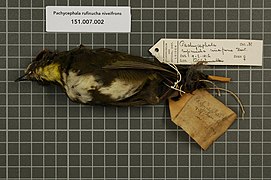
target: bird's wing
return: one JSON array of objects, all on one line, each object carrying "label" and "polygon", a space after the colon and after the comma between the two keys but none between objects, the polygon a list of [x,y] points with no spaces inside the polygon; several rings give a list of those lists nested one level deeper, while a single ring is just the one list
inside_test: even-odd
[{"label": "bird's wing", "polygon": [[[116,61],[113,63],[109,65],[104,66],[103,69],[106,70],[115,71],[121,79],[132,80],[142,80],[147,78],[150,79],[155,79],[157,78],[156,74],[162,74],[163,72],[171,76],[175,76],[176,74],[171,71],[168,70],[151,63],[147,62],[124,60],[126,61]],[[146,61],[148,60],[143,59]]]},{"label": "bird's wing", "polygon": [[113,63],[109,65],[106,65],[102,68],[105,69],[119,69],[136,70],[149,70],[162,71],[170,73],[172,73],[172,72],[166,69],[153,64],[147,62],[143,62],[135,61],[126,60],[124,61],[116,61]]},{"label": "bird's wing", "polygon": [[128,54],[108,49],[101,48],[101,49],[92,50],[88,48],[79,48],[72,51],[71,55],[73,60],[71,67],[74,71],[79,71],[78,74],[83,74],[90,73],[94,72],[103,77],[110,79],[116,77],[127,80],[137,80],[144,79],[148,78],[154,74],[162,72],[173,75],[171,71],[164,68],[157,63],[147,60],[141,57]]}]

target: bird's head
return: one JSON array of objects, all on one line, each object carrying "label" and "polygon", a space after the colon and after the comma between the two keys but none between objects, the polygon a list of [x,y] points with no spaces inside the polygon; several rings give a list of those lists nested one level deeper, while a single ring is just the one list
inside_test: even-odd
[{"label": "bird's head", "polygon": [[45,84],[48,82],[60,82],[61,78],[60,71],[60,64],[55,62],[54,59],[57,54],[48,50],[43,50],[38,54],[28,66],[25,71],[24,75],[23,75],[15,80],[16,81],[37,81],[43,84]]}]

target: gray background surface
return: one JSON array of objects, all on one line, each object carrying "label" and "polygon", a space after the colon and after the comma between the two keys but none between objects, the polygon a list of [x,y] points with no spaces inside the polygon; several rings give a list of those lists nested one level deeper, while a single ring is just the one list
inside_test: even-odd
[{"label": "gray background surface", "polygon": [[[29,178],[40,179],[142,179],[271,179],[271,20],[271,0],[265,0],[151,0],[80,0],[0,0],[0,179],[7,179]],[[34,56],[43,48],[63,50],[71,49],[82,43],[93,48],[106,47],[129,53],[146,57],[151,57],[147,50],[161,38],[181,38],[264,39],[264,58],[262,67],[248,67],[229,66],[210,67],[210,73],[231,77],[233,81],[229,84],[220,86],[236,92],[242,100],[247,112],[244,120],[238,119],[231,127],[226,134],[219,138],[217,142],[206,151],[202,151],[196,143],[181,129],[176,127],[170,120],[167,104],[152,106],[132,107],[88,106],[76,104],[69,101],[59,88],[51,86],[43,87],[31,82],[25,82],[17,83],[13,82],[23,71]],[[111,33],[45,33],[45,9],[47,5],[108,5],[131,6],[132,12],[132,30],[131,34]],[[228,94],[224,94],[220,99],[239,114],[238,103]]]}]

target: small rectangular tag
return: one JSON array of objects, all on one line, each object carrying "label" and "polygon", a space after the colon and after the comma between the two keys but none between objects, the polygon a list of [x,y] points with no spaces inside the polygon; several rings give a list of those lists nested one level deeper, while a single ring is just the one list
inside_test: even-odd
[{"label": "small rectangular tag", "polygon": [[161,39],[148,51],[160,61],[165,63],[169,63],[187,65],[195,64],[198,62],[205,62],[209,65],[241,65],[262,66],[263,40],[244,40],[222,39]]},{"label": "small rectangular tag", "polygon": [[120,7],[104,6],[46,6],[46,31],[49,32],[131,32],[131,18],[130,7],[118,6]]},{"label": "small rectangular tag", "polygon": [[180,99],[181,100],[176,101],[169,99],[169,106],[170,110],[171,118],[174,123],[179,126],[187,133],[205,150],[219,137],[227,130],[237,117],[235,113],[230,109],[214,97],[206,90],[195,90],[192,94],[188,93],[184,94]]}]

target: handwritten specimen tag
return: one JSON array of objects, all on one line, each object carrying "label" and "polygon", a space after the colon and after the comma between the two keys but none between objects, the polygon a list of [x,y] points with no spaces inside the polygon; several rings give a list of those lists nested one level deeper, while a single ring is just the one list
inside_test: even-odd
[{"label": "handwritten specimen tag", "polygon": [[188,93],[184,94],[180,99],[181,100],[176,101],[169,99],[169,106],[170,110],[171,118],[174,123],[179,126],[187,133],[205,150],[219,137],[229,128],[236,118],[236,114],[222,103],[214,97],[206,90],[195,90],[192,94]]},{"label": "handwritten specimen tag", "polygon": [[119,7],[105,6],[46,6],[46,31],[49,32],[131,32],[131,18],[130,7],[118,6]]},{"label": "handwritten specimen tag", "polygon": [[242,40],[220,39],[160,39],[153,47],[149,49],[152,55],[162,62],[169,63],[188,65],[195,64],[201,61],[207,62],[207,65],[241,65],[262,66],[263,40]]}]

